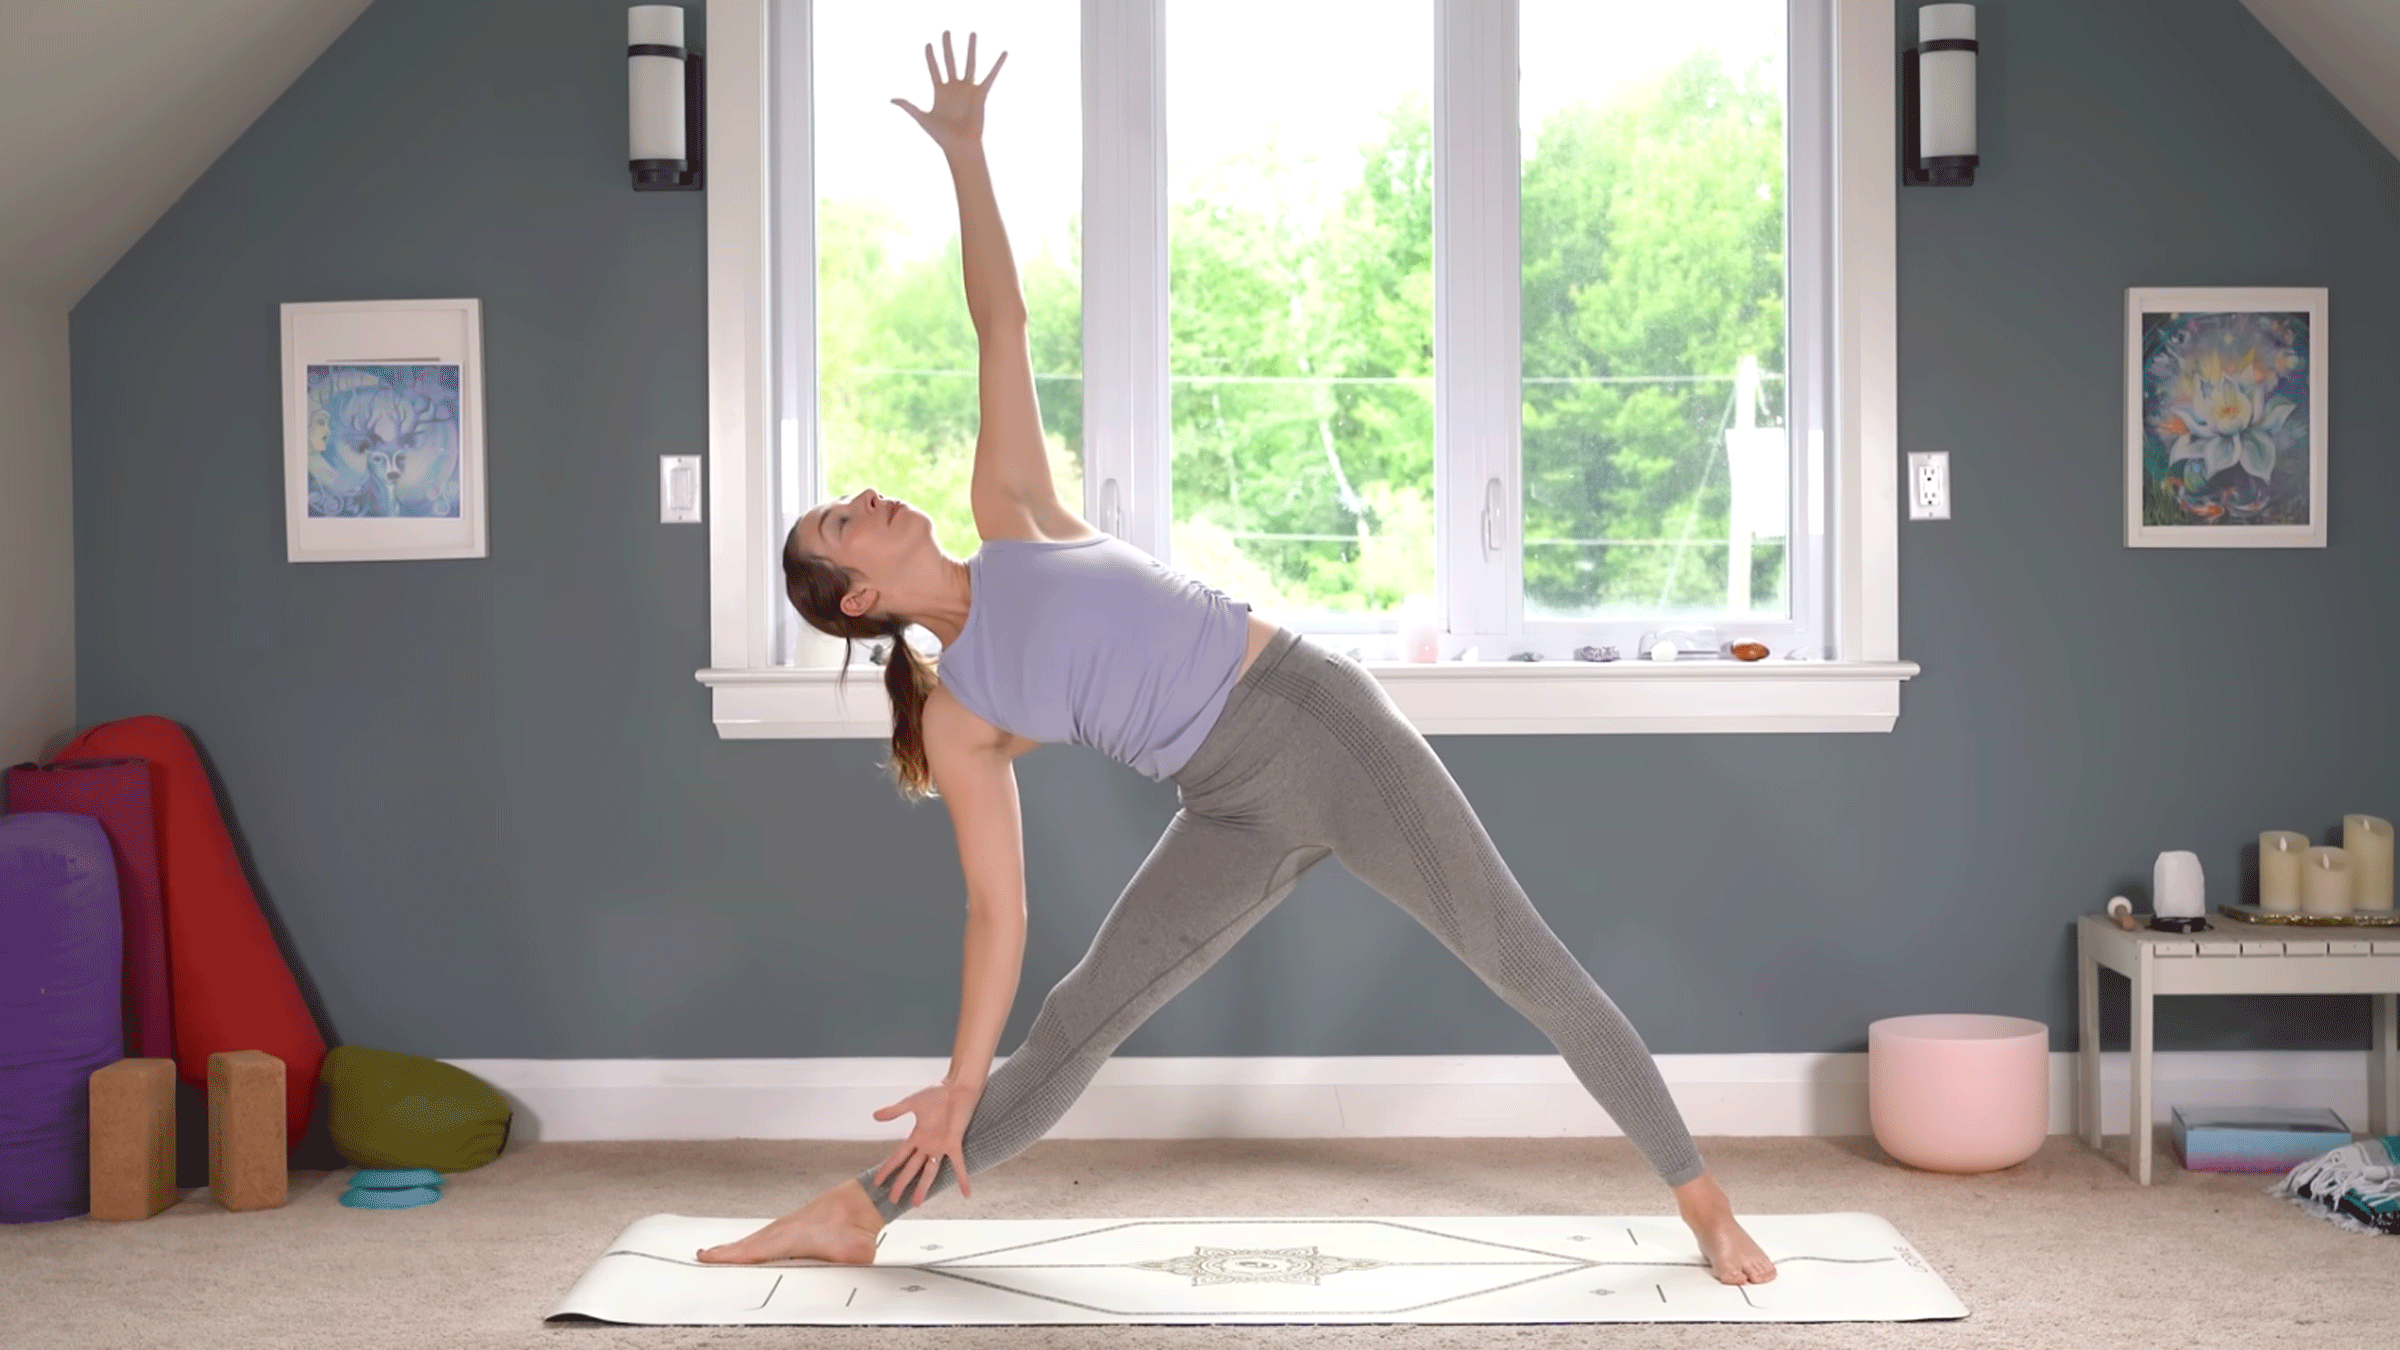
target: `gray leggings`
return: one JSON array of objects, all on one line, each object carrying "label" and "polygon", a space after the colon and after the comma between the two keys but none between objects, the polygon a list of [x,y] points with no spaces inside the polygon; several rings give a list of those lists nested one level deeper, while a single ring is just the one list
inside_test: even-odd
[{"label": "gray leggings", "polygon": [[[1277,634],[1231,691],[1215,726],[1176,778],[1182,807],[1102,924],[1087,955],[1046,997],[1022,1045],[992,1071],[962,1140],[969,1175],[977,1176],[1039,1140],[1070,1108],[1107,1058],[1143,1021],[1207,969],[1328,855],[1404,908],[1552,1041],[1577,1077],[1670,1186],[1689,1182],[1705,1170],[1698,1151],[1640,1035],[1534,910],[1444,766],[1371,675],[1344,657],[1285,630]],[[857,1177],[887,1221],[915,1206],[914,1185],[895,1203],[868,1168]],[[938,1194],[956,1183],[945,1161],[932,1190]]]}]

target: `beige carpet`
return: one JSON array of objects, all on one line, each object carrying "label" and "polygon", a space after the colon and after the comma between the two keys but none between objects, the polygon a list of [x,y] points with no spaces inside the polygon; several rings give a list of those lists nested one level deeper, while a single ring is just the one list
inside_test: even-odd
[{"label": "beige carpet", "polygon": [[[2364,1343],[2400,1310],[2400,1239],[2349,1234],[2262,1192],[2268,1178],[2182,1172],[2166,1153],[2157,1186],[2139,1189],[2122,1173],[2122,1139],[2099,1156],[2061,1136],[2023,1167],[1979,1177],[1939,1177],[1894,1165],[1867,1139],[1703,1139],[1703,1150],[1740,1207],[1761,1213],[1863,1210],[1888,1218],[1928,1257],[1972,1312],[1963,1322],[1900,1325],[1444,1327],[643,1328],[543,1323],[542,1318],[612,1236],[648,1213],[774,1216],[881,1154],[871,1144],[763,1142],[529,1143],[483,1169],[451,1177],[438,1205],[392,1213],[340,1207],[348,1172],[294,1172],[287,1208],[229,1214],[200,1189],[149,1221],[0,1226],[0,1345],[48,1349],[224,1346],[255,1350],[364,1350],[368,1347],[874,1347],[878,1350],[1299,1346],[1458,1350],[1482,1346],[1739,1347],[2322,1347]],[[1672,1213],[1671,1201],[1623,1139],[1046,1142],[978,1181],[975,1200],[939,1199],[927,1217],[1118,1217],[1162,1215]]]}]

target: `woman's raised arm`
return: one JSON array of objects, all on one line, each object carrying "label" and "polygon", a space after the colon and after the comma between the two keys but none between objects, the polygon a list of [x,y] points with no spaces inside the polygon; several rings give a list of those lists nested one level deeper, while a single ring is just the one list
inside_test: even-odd
[{"label": "woman's raised arm", "polygon": [[1003,52],[979,84],[975,79],[975,37],[971,33],[963,75],[955,64],[947,31],[939,67],[929,43],[924,52],[935,89],[931,109],[921,109],[901,98],[892,101],[913,116],[943,151],[952,172],[959,208],[965,294],[978,339],[980,423],[970,496],[979,531],[986,538],[1081,538],[1091,533],[1090,527],[1058,500],[1047,458],[1029,355],[1026,306],[982,147],[983,109],[989,90],[1007,58]]}]

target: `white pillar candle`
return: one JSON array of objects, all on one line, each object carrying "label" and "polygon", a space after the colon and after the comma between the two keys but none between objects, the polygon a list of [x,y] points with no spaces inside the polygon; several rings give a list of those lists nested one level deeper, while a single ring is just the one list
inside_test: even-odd
[{"label": "white pillar candle", "polygon": [[2302,863],[2309,846],[2306,836],[2296,831],[2271,830],[2262,832],[2259,838],[2259,905],[2262,910],[2275,913],[2299,913]]},{"label": "white pillar candle", "polygon": [[2350,911],[2353,885],[2351,863],[2345,851],[2338,847],[2312,847],[2306,853],[2302,873],[2300,908],[2303,913],[2322,915],[2346,914]]},{"label": "white pillar candle", "polygon": [[2394,845],[2393,826],[2389,821],[2362,814],[2344,816],[2343,848],[2351,860],[2353,877],[2352,908],[2361,911],[2389,912],[2394,906],[2393,875]]}]

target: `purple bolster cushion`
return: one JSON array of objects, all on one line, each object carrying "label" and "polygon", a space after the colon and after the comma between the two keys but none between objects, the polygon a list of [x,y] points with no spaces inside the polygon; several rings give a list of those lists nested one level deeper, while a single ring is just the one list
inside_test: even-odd
[{"label": "purple bolster cushion", "polygon": [[123,1057],[121,993],[122,926],[110,840],[98,820],[82,814],[36,812],[0,816],[0,1223],[30,1223],[74,1217],[89,1212],[89,1075]]},{"label": "purple bolster cushion", "polygon": [[58,760],[47,765],[21,764],[7,770],[7,804],[11,812],[68,812],[98,819],[110,840],[116,869],[124,940],[122,969],[126,1056],[140,1058],[175,1058],[167,944],[149,761],[138,758]]}]

